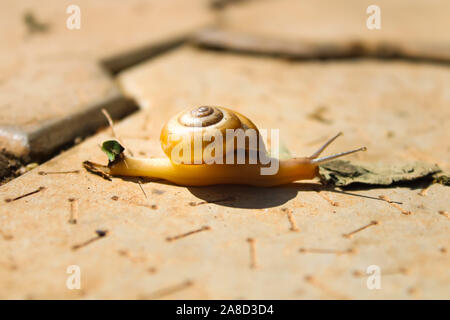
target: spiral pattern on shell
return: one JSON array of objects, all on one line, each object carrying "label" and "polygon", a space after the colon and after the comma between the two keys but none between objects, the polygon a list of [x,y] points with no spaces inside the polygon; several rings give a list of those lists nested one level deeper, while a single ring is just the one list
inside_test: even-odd
[{"label": "spiral pattern on shell", "polygon": [[[232,141],[226,141],[226,129],[242,129],[245,133],[248,129],[252,129],[259,135],[257,127],[247,118],[239,113],[226,108],[213,106],[200,106],[180,112],[176,115],[167,121],[162,130],[160,138],[162,149],[169,158],[174,161],[173,157],[174,151],[182,160],[178,159],[174,162],[192,163],[197,164],[208,162],[209,158],[204,156],[203,152],[208,146],[214,142],[217,135],[221,135],[223,139],[223,151],[221,155],[216,155],[224,157],[227,149],[225,144],[236,141],[234,137]],[[212,156],[217,157],[214,153]]]},{"label": "spiral pattern on shell", "polygon": [[215,107],[205,106],[200,106],[202,107],[195,108],[190,111],[182,113],[178,119],[179,123],[185,126],[190,127],[206,127],[217,124],[218,122],[222,120],[224,116],[223,112],[219,109]]}]

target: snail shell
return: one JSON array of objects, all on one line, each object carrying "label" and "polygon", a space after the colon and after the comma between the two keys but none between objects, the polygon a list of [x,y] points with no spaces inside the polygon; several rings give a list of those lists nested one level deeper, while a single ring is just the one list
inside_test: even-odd
[{"label": "snail shell", "polygon": [[[227,151],[227,144],[233,143],[236,147],[236,136],[227,139],[226,129],[242,129],[245,133],[252,128],[259,138],[259,131],[252,121],[239,113],[226,108],[214,106],[201,106],[182,111],[167,121],[162,130],[160,138],[162,148],[165,153],[172,161],[193,164],[202,164],[220,157],[225,158]],[[222,154],[218,155],[213,151],[210,156],[204,154],[205,149],[215,141],[218,134],[223,140]],[[245,149],[248,150],[249,144],[246,143]],[[172,156],[176,154],[177,160]]]}]

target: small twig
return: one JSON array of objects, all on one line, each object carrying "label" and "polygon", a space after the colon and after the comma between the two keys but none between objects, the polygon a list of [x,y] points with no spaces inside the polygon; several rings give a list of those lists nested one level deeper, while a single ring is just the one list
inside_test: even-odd
[{"label": "small twig", "polygon": [[108,234],[108,231],[106,230],[96,230],[96,232],[97,236],[90,239],[80,244],[79,244],[72,246],[72,250],[76,250],[88,245],[104,237]]},{"label": "small twig", "polygon": [[4,240],[9,241],[7,240],[11,240],[15,237],[13,235],[9,234],[6,233],[1,230],[0,229],[0,234]]},{"label": "small twig", "polygon": [[384,275],[394,275],[398,274],[407,275],[411,273],[411,270],[407,268],[404,267],[400,267],[400,268],[392,270],[389,270],[381,273]]},{"label": "small twig", "polygon": [[[121,145],[126,146],[116,132],[114,128],[114,123],[109,113],[106,109],[102,108],[102,112],[106,118],[108,122],[112,132],[113,136]],[[133,156],[133,154],[131,150],[127,148],[124,149],[131,155],[129,156]],[[126,161],[124,161],[125,166],[128,168],[128,165]]]},{"label": "small twig", "polygon": [[418,194],[421,196],[426,196],[428,190],[433,184],[434,183],[430,183],[430,184],[421,190]]},{"label": "small twig", "polygon": [[165,238],[167,239],[165,240],[169,242],[177,240],[196,233],[204,231],[211,230],[211,227],[209,226],[204,226],[200,228],[183,234],[175,236]]},{"label": "small twig", "polygon": [[356,271],[353,271],[352,275],[355,277],[361,277],[365,276],[365,273],[359,270],[354,270]]},{"label": "small twig", "polygon": [[105,166],[91,162],[92,161],[84,161],[83,163],[83,167],[89,172],[99,176],[105,179],[105,180],[112,181],[112,179],[108,172],[109,172],[109,168]]},{"label": "small twig", "polygon": [[292,210],[288,208],[283,208],[282,211],[285,212],[286,212],[288,220],[290,224],[291,225],[290,230],[294,232],[298,232],[299,230],[299,228],[298,228],[295,220],[293,216]]},{"label": "small twig", "polygon": [[137,182],[142,192],[147,200],[148,200],[147,194],[146,194],[145,190],[144,190],[142,185],[140,181],[138,179],[138,182]]},{"label": "small twig", "polygon": [[29,196],[37,193],[45,189],[46,188],[42,186],[37,189],[33,191],[22,195],[15,198],[9,198],[5,199],[5,202],[10,202],[18,200]]},{"label": "small twig", "polygon": [[38,173],[39,175],[43,175],[60,174],[64,174],[77,173],[81,172],[78,170],[74,170],[70,171],[57,171],[51,172],[39,171]]},{"label": "small twig", "polygon": [[[392,270],[382,271],[381,275],[392,275],[401,274],[406,275],[410,273],[410,270],[406,268],[402,267],[395,270]],[[359,270],[355,270],[354,272],[353,270],[353,276],[356,277],[365,277],[368,275],[364,272]]]},{"label": "small twig", "polygon": [[26,26],[29,33],[32,34],[35,32],[47,32],[49,28],[49,24],[38,21],[33,12],[29,11],[26,11],[23,16],[23,20]]},{"label": "small twig", "polygon": [[311,113],[307,115],[308,118],[327,124],[331,124],[332,122],[332,120],[328,119],[325,115],[326,112],[327,114],[328,108],[325,106],[320,106]]},{"label": "small twig", "polygon": [[333,296],[337,298],[338,299],[347,299],[349,298],[331,289],[321,282],[315,277],[311,275],[307,275],[306,277],[305,275],[305,281],[324,292],[325,294]]},{"label": "small twig", "polygon": [[416,296],[418,296],[420,292],[418,288],[414,287],[410,287],[407,291],[408,294],[414,296],[418,297]]},{"label": "small twig", "polygon": [[387,202],[392,206],[400,211],[401,211],[402,214],[406,215],[410,215],[413,213],[410,211],[405,210],[396,203],[395,202],[390,200],[387,196],[383,195],[381,195],[380,194],[379,199],[383,200]]},{"label": "small twig", "polygon": [[104,115],[106,118],[111,129],[113,136],[122,144],[121,140],[118,135],[117,135],[114,127],[114,123],[112,118],[109,113],[106,109],[102,108],[101,110]]},{"label": "small twig", "polygon": [[150,267],[146,270],[150,273],[153,274],[157,272],[159,270],[155,267]]},{"label": "small twig", "polygon": [[321,197],[327,201],[333,206],[339,206],[339,203],[331,200],[328,196],[321,191],[317,191],[317,192]]},{"label": "small twig", "polygon": [[[122,201],[130,205],[149,208],[153,210],[159,209],[157,204],[150,204],[144,201],[145,202],[141,202],[132,200],[122,199]],[[116,201],[120,200],[120,199],[117,195],[111,197],[112,200]]]},{"label": "small twig", "polygon": [[439,214],[444,216],[449,219],[450,219],[450,214],[448,212],[441,210],[440,209]]},{"label": "small twig", "polygon": [[158,209],[158,205],[154,204],[139,203],[135,202],[128,202],[130,203],[137,206],[149,208],[153,210],[154,210]]},{"label": "small twig", "polygon": [[341,255],[344,254],[352,254],[357,252],[357,250],[353,248],[352,248],[345,250],[338,250],[328,249],[310,248],[301,248],[300,247],[299,252],[304,253],[312,253],[331,254]]},{"label": "small twig", "polygon": [[[108,122],[111,129],[113,135],[116,140],[119,141],[120,144],[124,145],[124,144],[117,133],[116,132],[114,128],[114,123],[109,113],[106,109],[102,108],[102,112],[105,116]],[[131,156],[133,156],[133,152],[128,148],[125,148],[125,150],[127,150]]]},{"label": "small twig", "polygon": [[370,223],[353,231],[349,233],[343,234],[342,236],[346,238],[350,238],[355,234],[361,231],[370,227],[371,226],[377,225],[380,223],[377,221],[371,221]]},{"label": "small twig", "polygon": [[71,208],[70,217],[68,221],[71,224],[76,224],[78,220],[78,203],[77,199],[71,198],[67,200],[71,203],[70,204]]},{"label": "small twig", "polygon": [[258,266],[256,250],[256,240],[252,238],[248,238],[247,241],[249,243],[250,249],[250,268],[252,269],[256,269]]},{"label": "small twig", "polygon": [[183,282],[183,283],[164,288],[158,290],[148,296],[147,299],[159,299],[163,297],[167,296],[193,286],[194,282],[190,280],[187,280]]},{"label": "small twig", "polygon": [[133,255],[126,249],[120,249],[122,250],[118,250],[118,254],[121,256],[128,258],[131,261],[135,263],[145,263],[147,259],[145,255]]},{"label": "small twig", "polygon": [[[102,112],[105,116],[108,122],[111,129],[112,133],[116,140],[117,140],[123,145],[125,145],[119,136],[116,132],[114,127],[114,123],[112,118],[106,109],[102,108]],[[148,199],[147,195],[142,186],[140,181],[137,181],[138,184],[146,199]],[[134,155],[130,148],[125,147],[125,150],[130,154],[128,155],[132,156]],[[128,167],[127,163],[128,162],[124,161],[125,166]]]},{"label": "small twig", "polygon": [[189,205],[192,206],[196,206],[206,204],[218,203],[223,202],[235,200],[235,197],[226,197],[226,198],[214,200],[208,201],[193,202],[189,202]]}]

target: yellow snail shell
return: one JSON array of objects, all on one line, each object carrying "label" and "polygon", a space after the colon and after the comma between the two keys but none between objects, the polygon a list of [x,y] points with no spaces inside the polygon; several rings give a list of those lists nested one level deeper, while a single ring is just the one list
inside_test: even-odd
[{"label": "yellow snail shell", "polygon": [[[235,130],[242,129],[244,133],[249,129],[253,129],[255,134],[259,137],[259,131],[253,122],[246,117],[239,113],[223,107],[211,106],[202,106],[186,110],[179,113],[167,121],[162,130],[160,137],[162,149],[171,160],[174,150],[181,163],[200,164],[207,163],[213,159],[204,154],[204,150],[215,141],[215,136],[218,135],[223,138],[222,157],[225,157],[227,152],[227,144],[236,145],[236,137],[234,136],[227,140],[226,130],[231,129]],[[183,155],[183,150],[191,149]],[[246,144],[245,149],[249,150],[249,144]],[[214,159],[217,156],[213,154]]]}]

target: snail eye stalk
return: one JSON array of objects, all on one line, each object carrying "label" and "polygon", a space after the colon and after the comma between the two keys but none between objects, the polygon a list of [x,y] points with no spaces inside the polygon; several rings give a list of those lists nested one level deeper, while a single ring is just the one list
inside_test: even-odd
[{"label": "snail eye stalk", "polygon": [[340,132],[330,139],[322,146],[312,155],[311,154],[310,158],[317,158],[326,148],[340,136],[344,135],[342,134],[344,133]]},{"label": "snail eye stalk", "polygon": [[366,151],[367,149],[366,147],[362,147],[357,149],[344,152],[332,155],[319,158],[318,157],[327,147],[339,137],[342,136],[342,132],[340,132],[326,142],[313,154],[308,158],[312,159],[309,161],[314,164],[317,164],[332,160],[346,155],[361,151]]},{"label": "snail eye stalk", "polygon": [[315,158],[309,161],[312,162],[310,163],[317,164],[329,161],[346,155],[362,151],[366,151],[367,149],[366,147],[362,147],[357,149],[356,149],[340,153],[332,155],[319,158]]}]

